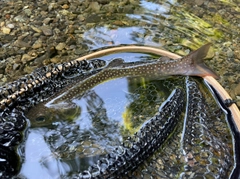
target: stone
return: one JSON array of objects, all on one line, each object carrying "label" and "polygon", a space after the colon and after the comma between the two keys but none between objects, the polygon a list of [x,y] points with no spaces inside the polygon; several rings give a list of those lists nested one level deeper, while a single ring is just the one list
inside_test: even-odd
[{"label": "stone", "polygon": [[196,5],[201,6],[204,2],[204,0],[195,0]]},{"label": "stone", "polygon": [[235,96],[240,96],[240,83],[236,85],[234,89],[234,92]]},{"label": "stone", "polygon": [[22,62],[24,63],[32,60],[34,58],[30,56],[31,55],[25,54],[24,54],[21,59]]},{"label": "stone", "polygon": [[52,11],[57,5],[56,3],[49,3],[48,10],[48,11]]},{"label": "stone", "polygon": [[68,9],[69,7],[69,5],[65,4],[61,7],[64,9]]},{"label": "stone", "polygon": [[30,26],[35,32],[40,33],[42,32],[42,30],[34,26]]},{"label": "stone", "polygon": [[32,46],[33,49],[41,48],[42,46],[42,41],[39,39],[36,41],[35,42]]},{"label": "stone", "polygon": [[14,29],[15,25],[14,27],[14,24],[7,24],[6,27],[12,29]]},{"label": "stone", "polygon": [[51,64],[52,63],[56,63],[55,64],[60,62],[60,58],[56,57],[54,57],[50,59]]},{"label": "stone", "polygon": [[56,46],[56,50],[63,50],[65,48],[66,44],[64,43],[60,43]]},{"label": "stone", "polygon": [[11,29],[7,27],[2,27],[2,32],[5,34],[9,34],[11,31]]},{"label": "stone", "polygon": [[64,9],[58,12],[60,13],[60,14],[65,16],[69,14],[70,12],[68,10]]},{"label": "stone", "polygon": [[27,20],[21,15],[17,15],[19,16],[14,17],[14,20],[17,22],[25,22]]},{"label": "stone", "polygon": [[15,46],[20,47],[32,47],[27,43],[25,42],[20,39],[19,39],[14,42]]},{"label": "stone", "polygon": [[91,2],[89,6],[89,10],[90,9],[95,12],[99,12],[99,11],[101,7],[98,3],[99,2]]},{"label": "stone", "polygon": [[13,68],[14,71],[18,69],[20,66],[19,64],[15,63],[14,63],[12,68]]},{"label": "stone", "polygon": [[44,19],[43,22],[45,25],[49,24],[49,23],[52,19],[48,17]]},{"label": "stone", "polygon": [[32,13],[30,9],[25,9],[24,11],[27,16],[30,16]]},{"label": "stone", "polygon": [[42,26],[41,29],[44,35],[49,36],[51,36],[53,34],[52,29],[48,26]]}]

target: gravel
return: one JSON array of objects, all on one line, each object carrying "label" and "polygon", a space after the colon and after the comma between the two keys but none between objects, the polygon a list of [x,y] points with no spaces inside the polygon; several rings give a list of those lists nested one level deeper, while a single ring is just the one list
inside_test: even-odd
[{"label": "gravel", "polygon": [[146,1],[133,0],[109,1],[104,0],[92,1],[66,0],[54,1],[56,0],[44,1],[16,0],[18,1],[0,1],[0,68],[1,84],[14,80],[38,67],[51,63],[57,63],[74,59],[94,49],[110,45],[127,44],[141,44],[161,47],[184,56],[191,50],[195,49],[208,42],[212,42],[215,54],[214,58],[205,62],[210,66],[221,76],[220,82],[236,101],[240,101],[235,94],[236,89],[234,89],[240,82],[240,36],[239,27],[240,11],[236,1],[229,2],[221,1],[202,1],[180,0],[176,3],[166,2],[157,3]]}]

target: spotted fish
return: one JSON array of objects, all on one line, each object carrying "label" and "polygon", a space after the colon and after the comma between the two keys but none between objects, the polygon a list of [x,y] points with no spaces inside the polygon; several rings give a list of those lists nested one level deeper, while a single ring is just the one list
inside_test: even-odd
[{"label": "spotted fish", "polygon": [[[162,57],[157,60],[153,60],[146,62],[134,62],[126,63],[121,59],[115,59],[110,62],[105,68],[105,69],[94,75],[90,76],[90,77],[71,88],[61,95],[53,99],[46,104],[37,105],[38,113],[36,115],[36,107],[32,108],[27,114],[27,118],[34,120],[40,116],[42,117],[46,113],[51,113],[47,112],[48,108],[64,108],[64,106],[69,106],[71,100],[75,98],[80,98],[84,93],[84,92],[105,81],[117,78],[130,76],[131,77],[143,76],[146,77],[153,77],[157,78],[172,75],[184,75],[199,76],[203,77],[208,75],[213,77],[218,78],[217,74],[204,64],[203,60],[207,54],[211,44],[207,44],[196,50],[192,52],[186,56],[180,59],[174,60],[167,57]],[[46,107],[42,106],[45,105]]]}]

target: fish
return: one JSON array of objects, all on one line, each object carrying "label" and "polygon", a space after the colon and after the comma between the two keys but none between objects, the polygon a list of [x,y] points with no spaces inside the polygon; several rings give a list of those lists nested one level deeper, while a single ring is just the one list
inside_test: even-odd
[{"label": "fish", "polygon": [[74,77],[84,77],[99,70],[104,67],[106,62],[102,60],[98,59],[88,60],[89,61],[84,60],[80,61],[74,60],[69,62],[65,62],[61,64],[52,64],[39,68],[35,70],[31,73],[24,76],[13,82],[10,82],[0,88],[0,112],[7,112],[7,113],[16,107],[16,103],[21,102],[19,101],[26,100],[23,104],[24,108],[29,108],[28,103],[29,103],[28,98],[34,98],[34,94],[38,94],[38,97],[35,96],[34,103],[29,105],[31,106],[37,102],[41,102],[43,98],[48,97],[60,89],[67,86],[70,82],[74,83],[73,82]]},{"label": "fish", "polygon": [[[121,77],[120,73],[124,73],[128,71],[124,76],[146,76],[146,75],[158,77],[172,75],[185,75],[205,77],[206,76],[213,76],[214,78],[218,78],[217,74],[215,73],[203,63],[203,59],[206,55],[209,49],[211,44],[206,44],[201,48],[178,60],[174,60],[164,57],[156,61],[150,61],[143,64],[142,62],[134,63],[126,63],[120,60],[114,60],[111,62],[98,73],[84,80],[78,84],[88,83],[87,80],[93,82],[93,86],[108,80]],[[78,61],[76,59],[75,63],[69,63],[65,66],[61,64],[49,69],[34,73],[28,76],[30,78],[23,78],[14,82],[10,88],[2,88],[0,93],[1,99],[0,103],[1,121],[4,124],[12,117],[12,125],[16,128],[12,129],[17,131],[16,125],[19,129],[19,133],[23,131],[25,125],[20,125],[24,127],[19,127],[15,124],[19,123],[19,116],[26,112],[21,109],[27,109],[36,104],[33,100],[33,104],[26,104],[26,101],[31,102],[29,95],[34,92],[39,94],[33,97],[40,97],[37,100],[38,103],[42,102],[42,96],[50,96],[56,93],[55,89],[61,88],[61,79],[58,78],[61,74],[67,72],[71,67],[73,71],[78,69],[76,67]],[[71,95],[66,91],[74,91],[74,88],[65,88],[66,92],[58,98],[58,101],[71,99],[75,97],[81,97],[84,92],[82,86],[76,85],[76,90],[77,88],[81,91]],[[23,141],[20,139],[16,139],[16,141],[6,145],[8,149],[15,146]],[[136,51],[144,53],[145,48],[149,53],[149,47],[142,47],[142,52],[139,47],[133,47]],[[102,76],[101,80],[94,83],[93,78],[97,79],[101,74]],[[1,150],[2,154],[0,155],[11,155],[5,150]],[[3,164],[10,164],[7,157]],[[118,50],[123,52],[125,48],[118,47]],[[38,112],[38,104],[36,107],[31,108]],[[109,76],[109,71],[114,75],[116,76]],[[106,76],[105,79],[102,71],[104,71]],[[114,53],[114,48],[109,50]],[[43,76],[38,74],[43,71]],[[101,51],[97,54],[104,54]],[[114,73],[119,70],[119,74]],[[84,88],[86,90],[92,86]],[[4,131],[9,134],[8,130]],[[2,140],[0,145],[3,145]],[[1,169],[1,174],[4,169]],[[39,90],[34,91],[35,88]],[[48,92],[52,92],[49,95]]]},{"label": "fish", "polygon": [[203,60],[207,54],[211,44],[206,44],[197,50],[192,52],[183,58],[174,60],[167,57],[162,57],[157,60],[153,60],[145,62],[133,62],[125,63],[123,59],[117,58],[110,61],[108,65],[100,72],[87,78],[79,83],[79,85],[76,85],[70,89],[69,88],[63,96],[57,100],[59,101],[63,101],[67,99],[71,98],[75,96],[81,96],[81,92],[82,93],[103,82],[114,79],[124,77],[140,77],[138,76],[147,77],[154,77],[156,78],[169,76],[173,75],[194,76],[198,76],[202,77],[207,76],[213,76],[215,79],[220,77],[212,70],[204,64]]},{"label": "fish", "polygon": [[[59,96],[44,104],[43,103],[34,107],[27,112],[26,115],[30,120],[34,120],[40,116],[44,116],[45,113],[50,114],[49,108],[56,108],[54,109],[62,108],[65,106],[72,106],[71,101],[72,99],[81,98],[84,92],[103,82],[114,79],[124,77],[140,77],[138,76],[146,77],[150,77],[157,78],[169,76],[173,75],[196,76],[204,77],[205,76],[212,76],[215,78],[220,78],[217,74],[206,65],[205,65],[203,60],[207,55],[211,44],[209,43],[205,45],[194,51],[182,58],[178,59],[171,59],[167,57],[162,57],[157,60],[152,60],[145,62],[124,62],[124,60],[118,58],[113,60],[108,63],[104,69],[97,73],[89,77],[75,85],[71,88],[67,88],[65,92]],[[39,115],[35,115],[37,110]]]}]

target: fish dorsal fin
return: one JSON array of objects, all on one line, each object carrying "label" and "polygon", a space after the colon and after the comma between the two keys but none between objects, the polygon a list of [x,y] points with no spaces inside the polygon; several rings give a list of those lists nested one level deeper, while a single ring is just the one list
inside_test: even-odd
[{"label": "fish dorsal fin", "polygon": [[203,59],[207,56],[209,49],[211,45],[211,43],[207,43],[209,44],[204,45],[198,49],[192,52],[184,58],[188,58],[191,59],[193,64],[194,68],[187,73],[187,75],[194,76],[200,76],[202,77],[207,76],[211,76],[217,79],[220,77],[212,70],[207,66],[204,63]]},{"label": "fish dorsal fin", "polygon": [[120,58],[115,58],[117,59],[114,59],[108,63],[107,67],[105,68],[116,67],[117,67],[123,64],[124,62],[124,60]]},{"label": "fish dorsal fin", "polygon": [[159,58],[159,61],[163,63],[167,63],[171,61],[172,61],[174,60],[170,58],[165,56],[163,56]]},{"label": "fish dorsal fin", "polygon": [[203,46],[196,50],[190,53],[189,55],[192,56],[194,63],[200,64],[203,63],[203,59],[206,57],[211,46],[211,43],[210,43],[203,45]]}]

